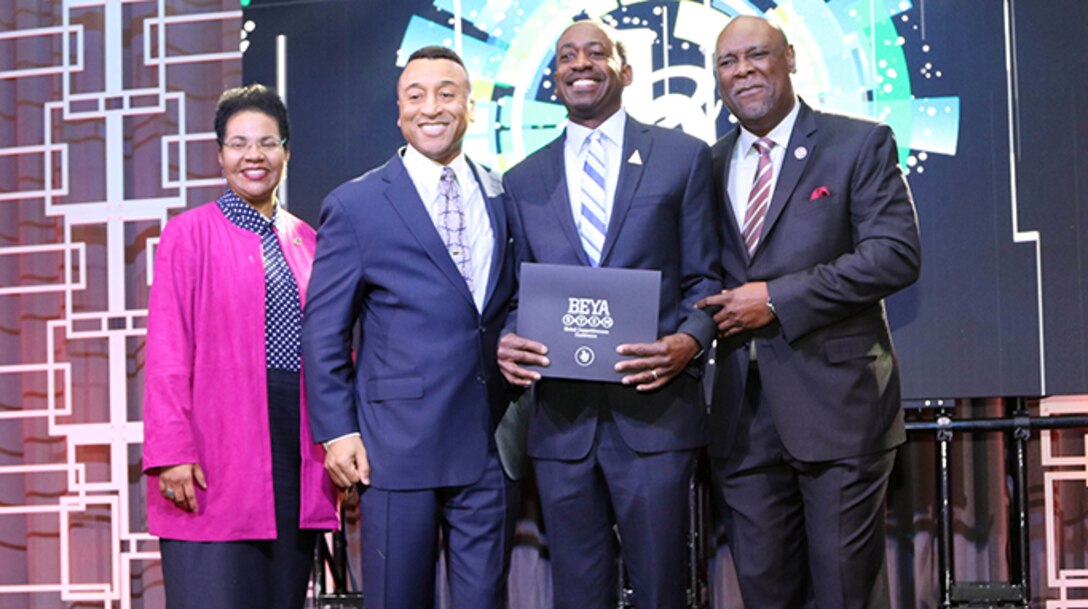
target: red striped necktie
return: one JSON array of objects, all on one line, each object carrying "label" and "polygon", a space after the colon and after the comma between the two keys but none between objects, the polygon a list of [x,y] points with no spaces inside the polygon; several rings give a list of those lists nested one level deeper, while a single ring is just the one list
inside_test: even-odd
[{"label": "red striped necktie", "polygon": [[759,241],[763,226],[765,216],[770,203],[770,195],[772,182],[773,166],[770,155],[774,143],[771,139],[764,137],[753,143],[760,155],[745,214],[744,223],[742,232],[749,255],[753,254]]}]

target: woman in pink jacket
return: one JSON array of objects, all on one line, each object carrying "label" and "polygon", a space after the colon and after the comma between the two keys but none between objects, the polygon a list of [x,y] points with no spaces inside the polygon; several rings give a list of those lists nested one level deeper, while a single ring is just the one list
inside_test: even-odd
[{"label": "woman in pink jacket", "polygon": [[159,536],[168,609],[302,608],[318,530],[338,527],[336,493],[323,468],[323,449],[311,441],[300,378],[300,320],[315,249],[315,231],[277,204],[275,194],[289,158],[287,112],[277,94],[260,84],[226,91],[219,100],[215,120],[219,160],[229,188],[220,198],[174,217],[164,229],[156,253],[148,322],[143,465],[148,477],[149,532]]}]

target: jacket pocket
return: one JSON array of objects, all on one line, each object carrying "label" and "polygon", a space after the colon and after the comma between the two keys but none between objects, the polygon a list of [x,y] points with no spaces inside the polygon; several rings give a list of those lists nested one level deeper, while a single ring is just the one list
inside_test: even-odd
[{"label": "jacket pocket", "polygon": [[641,193],[635,196],[631,199],[630,208],[649,206],[656,206],[667,205],[676,197],[668,192],[663,192],[659,194],[649,193]]},{"label": "jacket pocket", "polygon": [[369,401],[379,401],[401,399],[417,399],[423,397],[423,378],[418,376],[405,377],[375,378],[367,380],[367,395]]},{"label": "jacket pocket", "polygon": [[824,342],[824,351],[828,362],[834,364],[841,363],[851,360],[864,358],[873,359],[880,353],[881,349],[876,339],[869,336],[849,336],[829,339]]}]

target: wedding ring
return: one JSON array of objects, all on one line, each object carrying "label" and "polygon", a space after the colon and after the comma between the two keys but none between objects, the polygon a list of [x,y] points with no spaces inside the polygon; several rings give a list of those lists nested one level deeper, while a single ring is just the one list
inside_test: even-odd
[{"label": "wedding ring", "polygon": [[651,371],[650,371],[654,381],[655,381],[659,380],[659,376],[657,372],[657,371],[652,369]]},{"label": "wedding ring", "polygon": [[173,489],[168,488],[163,491],[164,496],[167,498],[172,500],[175,496],[175,493]]}]

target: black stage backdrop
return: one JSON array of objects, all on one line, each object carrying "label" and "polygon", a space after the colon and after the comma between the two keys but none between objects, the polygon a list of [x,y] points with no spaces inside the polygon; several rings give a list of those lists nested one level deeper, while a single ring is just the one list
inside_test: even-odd
[{"label": "black stage backdrop", "polygon": [[923,274],[918,284],[888,300],[889,317],[903,369],[905,396],[910,399],[1087,393],[1085,317],[1088,312],[1083,235],[1088,204],[1088,42],[1082,27],[1088,20],[1088,2],[1077,0],[988,0],[842,1],[838,0],[615,2],[444,0],[246,0],[244,81],[277,84],[277,36],[285,38],[286,95],[292,122],[288,206],[316,227],[322,197],[337,184],[385,162],[403,142],[396,124],[395,86],[400,59],[423,44],[462,45],[479,107],[465,147],[471,155],[502,170],[561,132],[563,115],[550,90],[551,47],[559,31],[577,15],[613,20],[633,52],[636,85],[627,91],[626,103],[636,118],[682,128],[710,141],[732,126],[713,92],[713,74],[703,53],[727,18],[742,12],[767,12],[784,23],[800,58],[795,82],[801,95],[813,105],[880,117],[894,127],[916,199],[923,237]]}]

